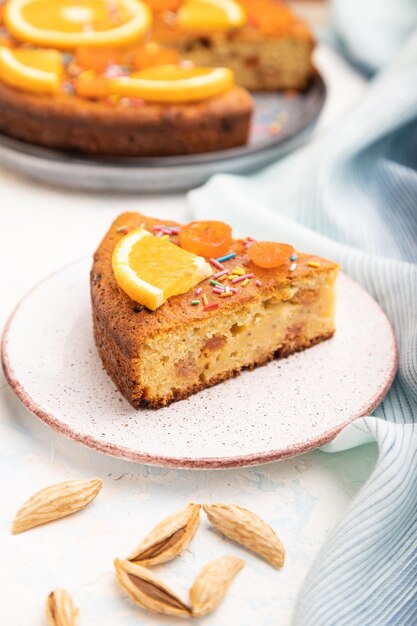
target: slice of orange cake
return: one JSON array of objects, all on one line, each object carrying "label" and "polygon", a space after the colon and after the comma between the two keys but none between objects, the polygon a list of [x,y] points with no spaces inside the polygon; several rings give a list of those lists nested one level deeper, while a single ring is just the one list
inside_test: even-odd
[{"label": "slice of orange cake", "polygon": [[339,265],[329,260],[295,251],[289,244],[255,241],[251,238],[233,240],[231,228],[222,222],[196,222],[183,226],[146,217],[136,213],[124,213],[115,220],[96,252],[91,273],[91,291],[95,341],[105,368],[121,392],[133,406],[149,405],[158,408],[236,375],[244,368],[252,368],[273,359],[290,355],[331,337],[334,332],[335,283]]}]

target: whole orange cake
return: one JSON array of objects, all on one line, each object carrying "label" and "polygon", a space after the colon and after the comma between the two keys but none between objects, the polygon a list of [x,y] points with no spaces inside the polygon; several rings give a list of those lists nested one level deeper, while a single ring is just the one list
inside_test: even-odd
[{"label": "whole orange cake", "polygon": [[246,89],[306,88],[311,73],[312,38],[307,28],[286,7],[271,0],[262,0],[255,12],[254,4],[241,0],[165,0],[144,2],[139,0],[7,0],[0,8],[0,132],[16,138],[47,147],[105,156],[162,156],[200,153],[237,147],[247,142],[253,106],[251,98]]},{"label": "whole orange cake", "polygon": [[219,222],[195,222],[185,226],[149,218],[136,213],[126,213],[119,216],[110,228],[96,252],[91,273],[91,292],[95,341],[106,370],[125,397],[137,408],[144,404],[160,407],[238,374],[243,368],[251,368],[309,347],[332,336],[334,332],[334,290],[338,267],[334,262],[295,251],[292,246],[270,242],[256,242],[249,237],[240,240],[232,239],[230,227]]}]

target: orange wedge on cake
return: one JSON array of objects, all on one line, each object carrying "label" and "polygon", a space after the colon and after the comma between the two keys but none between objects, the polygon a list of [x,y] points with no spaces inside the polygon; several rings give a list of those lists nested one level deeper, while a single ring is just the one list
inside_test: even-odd
[{"label": "orange wedge on cake", "polygon": [[152,15],[148,6],[140,0],[114,0],[107,2],[96,0],[85,0],[81,2],[74,0],[10,0],[5,8],[4,21],[7,28],[18,41],[62,49],[70,49],[80,45],[101,46],[124,45],[138,40],[148,29],[152,20]]},{"label": "orange wedge on cake", "polygon": [[246,22],[246,15],[244,10],[240,3],[233,0],[185,0],[178,10],[176,24],[181,30],[188,31],[220,32],[242,27]]},{"label": "orange wedge on cake", "polygon": [[55,93],[59,90],[63,69],[62,56],[57,50],[50,50],[11,49],[7,47],[0,47],[0,80],[12,87],[42,93]]},{"label": "orange wedge on cake", "polygon": [[206,278],[210,277],[213,272],[209,263],[203,258],[186,251],[164,238],[154,236],[142,227],[132,231],[124,236],[115,247],[112,257],[112,266],[117,283],[131,299],[153,310],[157,309],[169,298],[186,292]]},{"label": "orange wedge on cake", "polygon": [[169,64],[145,69],[139,72],[134,72],[128,76],[109,79],[98,78],[91,73],[81,74],[76,83],[77,93],[85,97],[95,97],[97,93],[101,95],[107,91],[107,95],[114,94],[125,97],[140,98],[147,102],[177,103],[198,101],[217,96],[231,88],[234,82],[233,72],[227,68],[206,68],[196,67],[188,68]]}]

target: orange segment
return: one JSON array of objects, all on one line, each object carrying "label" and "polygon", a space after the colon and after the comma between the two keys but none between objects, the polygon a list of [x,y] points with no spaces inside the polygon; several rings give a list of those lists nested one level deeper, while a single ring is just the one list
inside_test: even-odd
[{"label": "orange segment", "polygon": [[182,30],[193,31],[215,32],[228,30],[241,27],[246,23],[246,15],[242,6],[233,0],[185,0],[177,14],[177,24]]},{"label": "orange segment", "polygon": [[124,45],[136,40],[144,34],[151,24],[151,13],[147,5],[139,0],[113,0],[109,2],[102,0],[85,0],[81,2],[76,0],[10,0],[6,6],[4,18],[6,26],[17,39],[25,42],[64,49],[74,48],[80,45],[105,46]]},{"label": "orange segment", "polygon": [[29,91],[41,93],[56,93],[60,85],[63,68],[61,54],[55,50],[14,50],[4,47],[0,47],[0,79],[5,83],[12,87]]},{"label": "orange segment", "polygon": [[226,68],[184,68],[173,65],[165,65],[146,69],[140,72],[134,73],[130,76],[111,79],[109,86],[111,93],[129,97],[140,98],[146,101],[163,102],[178,102],[197,101],[216,96],[233,86],[234,78],[232,71]]},{"label": "orange segment", "polygon": [[282,243],[261,241],[263,242],[252,242],[247,251],[250,260],[256,265],[263,268],[275,268],[290,262],[290,258],[294,251],[292,246]]},{"label": "orange segment", "polygon": [[128,294],[131,299],[140,303],[152,310],[159,308],[167,299],[175,295],[185,293],[204,279],[212,275],[211,266],[201,257],[192,254],[186,251],[165,239],[155,237],[143,228],[139,228],[130,232],[118,242],[114,250],[112,258],[113,271],[118,285]]},{"label": "orange segment", "polygon": [[179,238],[181,247],[193,253],[206,257],[219,257],[224,255],[230,251],[232,240],[232,229],[228,224],[218,221],[195,221],[181,228]]}]

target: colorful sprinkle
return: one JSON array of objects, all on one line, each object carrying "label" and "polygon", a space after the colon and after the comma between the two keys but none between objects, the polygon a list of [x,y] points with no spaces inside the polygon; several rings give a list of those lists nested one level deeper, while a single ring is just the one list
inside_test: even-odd
[{"label": "colorful sprinkle", "polygon": [[249,273],[242,276],[239,276],[235,278],[233,278],[232,283],[234,284],[254,277],[254,275],[253,273]]},{"label": "colorful sprinkle", "polygon": [[228,270],[226,269],[223,270],[219,272],[214,275],[214,278],[217,279],[223,276],[224,275],[228,274]]},{"label": "colorful sprinkle", "polygon": [[223,265],[217,260],[213,258],[209,258],[209,262],[220,270],[222,270],[223,271],[225,269]]},{"label": "colorful sprinkle", "polygon": [[230,293],[231,292],[235,294],[239,293],[238,292],[238,289],[236,288],[231,287],[230,289]]},{"label": "colorful sprinkle", "polygon": [[295,270],[296,266],[296,263],[292,263],[290,267],[290,270],[291,272]]},{"label": "colorful sprinkle", "polygon": [[122,227],[118,227],[116,230],[117,233],[128,234],[129,230],[126,226],[120,226]]},{"label": "colorful sprinkle", "polygon": [[196,292],[196,295],[200,295],[202,292],[202,287],[200,287],[196,290],[195,294]]},{"label": "colorful sprinkle", "polygon": [[229,297],[233,295],[233,293],[229,291],[230,292],[224,292],[220,294],[221,299],[222,298]]},{"label": "colorful sprinkle", "polygon": [[235,251],[222,257],[216,259],[217,263],[221,263],[234,258],[236,255]]},{"label": "colorful sprinkle", "polygon": [[218,302],[214,303],[208,304],[204,306],[204,311],[207,311],[218,307],[219,305],[219,303]]},{"label": "colorful sprinkle", "polygon": [[64,92],[68,95],[73,95],[75,94],[75,90],[74,85],[70,82],[68,81],[63,84],[63,88]]},{"label": "colorful sprinkle", "polygon": [[228,280],[233,280],[236,276],[232,274],[229,274],[227,277]]},{"label": "colorful sprinkle", "polygon": [[277,121],[275,121],[271,123],[269,129],[271,133],[272,134],[274,135],[280,133],[282,128],[280,123]]},{"label": "colorful sprinkle", "polygon": [[227,275],[224,275],[218,278],[219,283],[220,282],[222,282],[226,280],[227,279]]},{"label": "colorful sprinkle", "polygon": [[241,268],[234,268],[232,272],[232,274],[241,276],[245,274],[245,270]]},{"label": "colorful sprinkle", "polygon": [[258,280],[257,279],[255,284],[259,287],[263,286],[262,285],[262,281]]},{"label": "colorful sprinkle", "polygon": [[210,279],[210,284],[216,286],[223,288],[223,285],[217,281],[213,279],[211,281]]},{"label": "colorful sprinkle", "polygon": [[204,306],[207,306],[208,304],[208,300],[206,294],[203,294],[202,297],[203,302]]},{"label": "colorful sprinkle", "polygon": [[222,294],[224,291],[225,290],[218,287],[214,287],[212,291],[214,293],[218,294]]},{"label": "colorful sprinkle", "polygon": [[292,261],[296,261],[298,257],[297,253],[294,252],[291,256],[290,259]]},{"label": "colorful sprinkle", "polygon": [[200,300],[198,299],[193,300],[191,301],[191,305],[196,305],[200,304]]},{"label": "colorful sprinkle", "polygon": [[243,280],[242,285],[242,287],[246,287],[246,286],[249,282],[249,278],[245,278],[245,280]]},{"label": "colorful sprinkle", "polygon": [[313,261],[309,261],[308,260],[307,265],[314,268],[319,268],[321,266],[320,262]]}]

